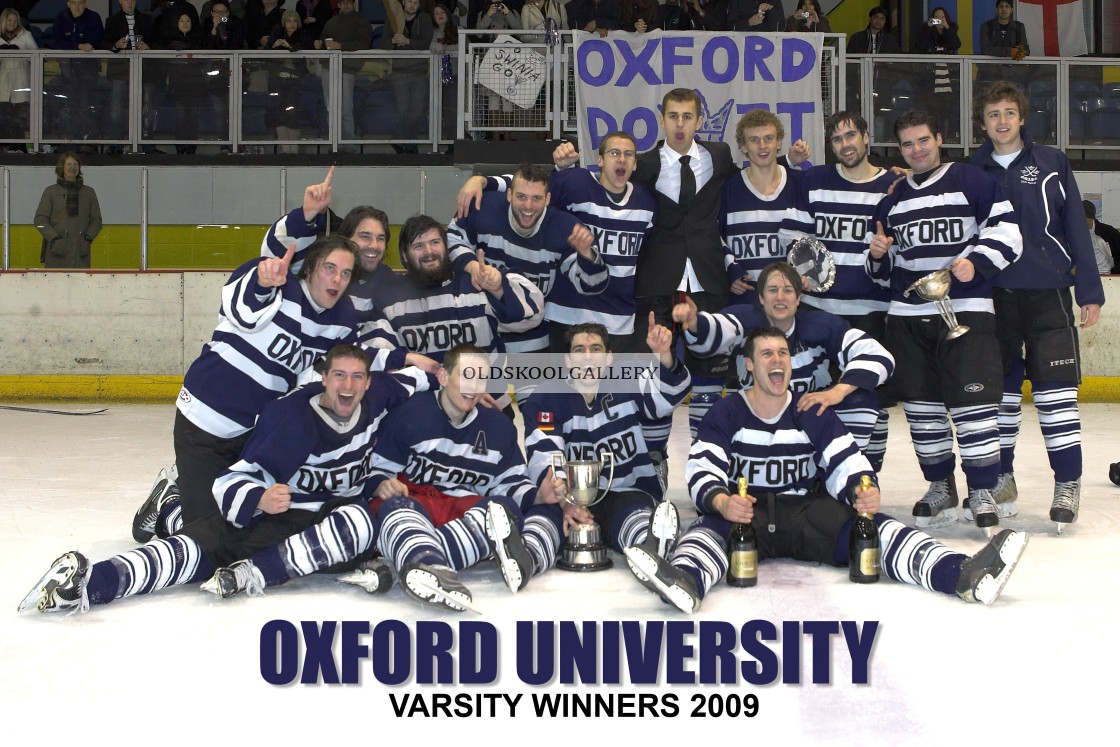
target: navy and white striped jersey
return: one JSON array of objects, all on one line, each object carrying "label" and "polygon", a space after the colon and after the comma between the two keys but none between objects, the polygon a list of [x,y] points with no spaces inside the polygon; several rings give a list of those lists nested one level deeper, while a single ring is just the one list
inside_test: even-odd
[{"label": "navy and white striped jersey", "polygon": [[473,287],[469,274],[456,270],[451,279],[439,286],[430,286],[407,274],[384,286],[379,299],[381,306],[379,315],[370,314],[360,330],[362,344],[372,348],[402,348],[442,361],[444,354],[456,345],[470,343],[490,352],[505,352],[499,328],[532,329],[539,325],[544,313],[544,299],[539,289],[523,276],[503,270],[503,293],[501,298]]},{"label": "navy and white striped jersey", "polygon": [[805,293],[801,302],[816,309],[846,316],[858,316],[887,310],[890,298],[886,289],[870,280],[865,268],[867,245],[875,230],[872,221],[875,209],[890,187],[899,177],[882,168],[870,179],[861,182],[853,181],[844,176],[841,165],[818,165],[801,174],[795,213],[783,223],[782,233],[783,243],[787,244],[805,236],[815,237],[823,242],[831,253],[836,264],[836,281],[825,294]]},{"label": "navy and white striped jersey", "polygon": [[880,222],[894,241],[886,255],[878,261],[867,255],[867,270],[871,278],[891,291],[889,314],[909,316],[938,315],[934,302],[925,301],[914,291],[905,299],[902,294],[917,280],[929,273],[947,268],[958,256],[971,260],[977,270],[974,279],[967,284],[954,279],[949,293],[955,311],[995,313],[990,293],[992,278],[1018,258],[1022,251],[1022,239],[1013,207],[996,181],[982,170],[967,164],[950,162],[919,183],[912,176],[903,181],[877,207],[872,223]]},{"label": "navy and white striped jersey", "polygon": [[[727,179],[723,187],[720,217],[720,233],[723,243],[724,261],[730,283],[749,275],[750,284],[754,285],[762,269],[771,262],[783,260],[788,256],[788,246],[779,235],[783,222],[794,216],[800,175],[799,171],[778,166],[782,175],[777,189],[771,196],[762,195],[748,180],[749,167]],[[743,302],[755,302],[758,296],[753,290],[742,296]]]},{"label": "navy and white striped jersey", "polygon": [[[612,335],[625,335],[633,332],[636,306],[634,301],[635,271],[638,256],[646,234],[653,224],[657,207],[656,197],[645,186],[629,182],[618,202],[589,170],[582,168],[556,170],[550,177],[551,206],[566,211],[592,230],[596,238],[596,245],[609,268],[610,282],[601,294],[587,295],[580,292],[563,272],[557,276],[555,286],[547,301],[545,317],[566,325],[595,322],[603,324]],[[487,178],[486,190],[504,192],[513,178],[509,176]]]},{"label": "navy and white striped jersey", "polygon": [[234,272],[223,288],[219,321],[211,339],[188,370],[177,401],[178,410],[194,424],[208,433],[221,438],[233,438],[250,430],[263,405],[285,393],[294,385],[299,374],[311,367],[316,359],[337,344],[356,342],[356,313],[349,299],[343,296],[332,309],[320,309],[311,299],[304,282],[290,273],[285,285],[278,288],[265,288],[258,285],[256,269],[261,259],[257,258],[245,263]]},{"label": "navy and white striped jersey", "polygon": [[[590,295],[602,293],[608,286],[610,275],[603,258],[596,251],[595,262],[585,259],[569,246],[568,240],[578,221],[563,211],[546,209],[530,235],[523,236],[515,229],[509,202],[503,193],[488,192],[483,195],[481,209],[472,208],[466,217],[454,220],[447,226],[450,256],[457,271],[476,258],[476,249],[483,249],[487,262],[519,274],[527,278],[539,288],[547,301],[551,301],[558,272],[567,276],[572,286],[581,294]],[[513,353],[548,350],[548,331],[546,323],[528,331],[503,331],[506,349]],[[545,319],[550,319],[546,306]]]},{"label": "navy and white striped jersey", "polygon": [[[643,421],[669,417],[690,391],[691,381],[687,369],[676,360],[672,369],[660,367],[661,388],[647,386],[638,394],[597,394],[589,405],[579,392],[559,394],[535,393],[519,405],[524,419],[525,444],[529,459],[529,476],[539,486],[547,476],[554,454],[561,453],[569,460],[598,459],[605,451],[613,454],[614,472],[611,490],[638,490],[660,501],[663,494],[650,457],[641,426]],[[600,486],[606,489],[611,470],[607,464],[601,473]]]},{"label": "navy and white striped jersey", "polygon": [[325,228],[325,215],[321,213],[311,222],[305,220],[302,205],[278,219],[267,231],[261,247],[261,256],[281,258],[287,254],[288,244],[295,243],[296,250],[288,270],[294,274],[299,272],[306,257],[309,248]]},{"label": "navy and white striped jersey", "polygon": [[257,507],[265,491],[274,485],[287,485],[291,491],[291,510],[318,512],[325,503],[341,498],[368,499],[373,492],[367,487],[371,472],[372,447],[381,423],[389,410],[416,392],[428,390],[428,377],[419,369],[409,368],[393,374],[370,373],[370,386],[359,407],[346,424],[341,425],[321,409],[318,402],[324,390],[322,382],[308,384],[265,406],[239,460],[218,477],[213,486],[214,497],[227,520],[237,527],[247,527],[264,515]]},{"label": "navy and white striped jersey", "polygon": [[690,496],[701,513],[717,514],[711,502],[718,493],[735,494],[739,477],[746,478],[749,490],[804,496],[820,479],[828,494],[846,502],[864,474],[875,477],[871,466],[837,416],[829,409],[818,415],[815,408],[799,413],[795,407],[800,395],[787,392],[786,406],[776,417],[764,420],[753,412],[743,391],[718,401],[701,422],[686,465],[685,476]]},{"label": "navy and white striped jersey", "polygon": [[514,425],[503,412],[478,406],[457,426],[452,424],[438,403],[438,392],[431,392],[412,398],[395,409],[385,420],[374,449],[372,491],[386,479],[400,475],[417,484],[430,485],[448,496],[459,497],[478,495],[486,497],[505,496],[517,501],[525,511],[533,505],[538,488],[530,482]]},{"label": "navy and white striped jersey", "polygon": [[[886,382],[894,372],[894,358],[879,342],[862,331],[853,328],[840,317],[826,312],[798,309],[793,325],[786,335],[790,351],[792,371],[791,389],[798,393],[820,391],[835,384],[830,370],[834,365],[841,373],[839,382],[854,386],[873,401],[875,388]],[[736,364],[741,384],[745,387],[750,385],[740,348],[746,332],[770,324],[761,308],[741,303],[714,315],[703,311],[698,314],[696,335],[685,330],[685,343],[697,356],[723,355],[738,351]],[[844,400],[846,408],[855,405],[856,391]]]}]

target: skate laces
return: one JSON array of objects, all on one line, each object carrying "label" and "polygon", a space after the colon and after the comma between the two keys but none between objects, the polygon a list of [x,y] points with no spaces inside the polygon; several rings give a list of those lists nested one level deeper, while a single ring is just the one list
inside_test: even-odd
[{"label": "skate laces", "polygon": [[1052,508],[1062,508],[1076,511],[1079,501],[1079,485],[1078,481],[1056,482]]},{"label": "skate laces", "polygon": [[947,479],[935,481],[931,483],[926,493],[922,498],[920,502],[936,506],[951,502],[952,498]]},{"label": "skate laces", "polygon": [[248,596],[262,596],[264,593],[264,582],[259,570],[251,562],[246,561],[234,564],[230,569],[234,574],[237,587],[244,590]]}]

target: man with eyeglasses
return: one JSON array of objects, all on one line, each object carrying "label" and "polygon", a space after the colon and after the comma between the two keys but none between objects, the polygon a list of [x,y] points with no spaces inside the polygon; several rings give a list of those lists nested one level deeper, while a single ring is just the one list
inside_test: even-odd
[{"label": "man with eyeglasses", "polygon": [[[553,159],[557,169],[548,179],[552,204],[569,213],[592,230],[611,277],[608,287],[598,295],[580,294],[567,276],[558,276],[549,298],[550,312],[550,349],[555,352],[566,352],[565,334],[575,324],[599,323],[608,329],[610,350],[617,353],[646,353],[645,338],[637,339],[634,334],[634,277],[638,254],[656,213],[656,200],[648,188],[630,181],[637,159],[635,141],[630,134],[621,131],[608,134],[599,143],[597,162],[599,176],[584,168],[572,168],[580,158],[573,144],[565,140],[554,150]],[[476,177],[469,180],[460,193],[458,204],[459,216],[465,215],[472,200],[479,201],[482,191],[506,190],[509,177]]]},{"label": "man with eyeglasses", "polygon": [[235,16],[231,16],[229,5],[221,0],[217,0],[211,4],[209,20],[203,20],[203,47],[207,49],[242,49],[246,48],[244,22]]}]

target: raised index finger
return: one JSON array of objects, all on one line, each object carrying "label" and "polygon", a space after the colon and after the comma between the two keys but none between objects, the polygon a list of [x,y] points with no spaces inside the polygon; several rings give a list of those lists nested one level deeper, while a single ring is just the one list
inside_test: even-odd
[{"label": "raised index finger", "polygon": [[329,187],[332,180],[335,167],[334,165],[331,165],[326,176],[324,180],[323,185]]}]

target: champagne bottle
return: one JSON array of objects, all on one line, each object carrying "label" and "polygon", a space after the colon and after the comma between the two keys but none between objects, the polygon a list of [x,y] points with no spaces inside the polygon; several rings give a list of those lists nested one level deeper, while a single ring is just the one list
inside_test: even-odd
[{"label": "champagne bottle", "polygon": [[[732,526],[728,539],[728,547],[730,564],[727,576],[727,585],[737,587],[749,587],[757,585],[758,552],[755,531],[751,522],[735,522]],[[741,477],[738,482],[738,489],[740,497],[747,498],[747,480]]]},{"label": "champagne bottle", "polygon": [[[858,513],[851,531],[849,550],[849,579],[855,583],[867,584],[877,582],[880,577],[880,538],[873,514],[867,513]],[[859,493],[869,489],[872,485],[870,476],[864,474],[860,480]]]}]

